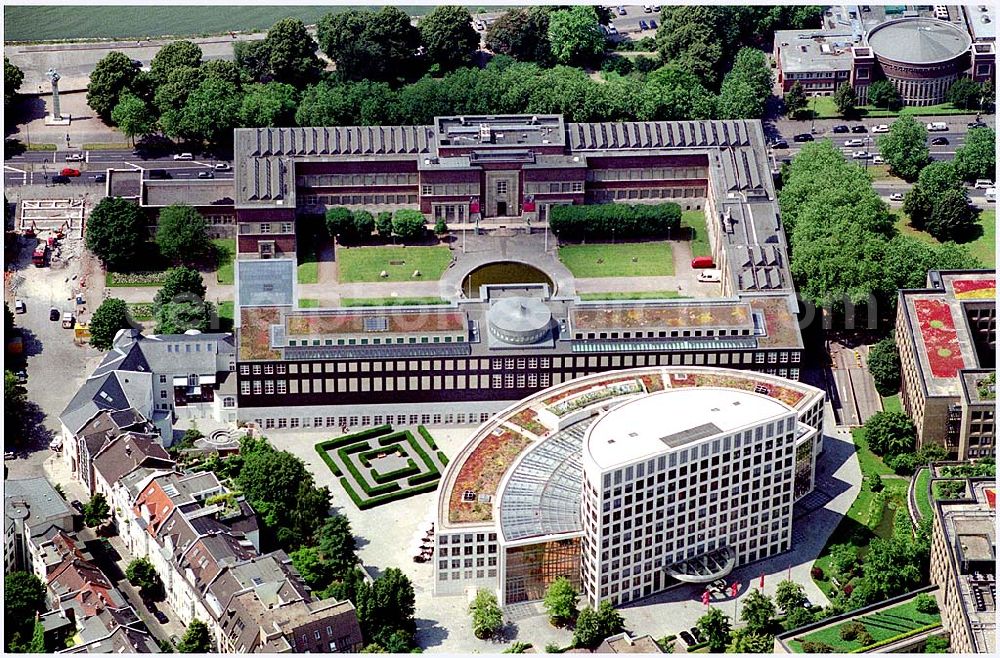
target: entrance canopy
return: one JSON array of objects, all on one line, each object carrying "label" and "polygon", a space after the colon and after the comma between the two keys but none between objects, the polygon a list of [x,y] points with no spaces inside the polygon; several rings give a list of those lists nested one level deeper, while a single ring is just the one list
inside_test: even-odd
[{"label": "entrance canopy", "polygon": [[682,582],[695,583],[707,583],[728,575],[734,567],[736,562],[736,556],[727,546],[680,562],[668,565],[663,568],[671,576]]}]

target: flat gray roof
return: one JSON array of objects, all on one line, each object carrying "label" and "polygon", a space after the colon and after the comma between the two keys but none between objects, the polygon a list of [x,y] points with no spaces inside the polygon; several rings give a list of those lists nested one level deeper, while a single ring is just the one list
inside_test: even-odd
[{"label": "flat gray roof", "polygon": [[917,64],[930,64],[947,61],[957,57],[969,50],[971,46],[971,37],[966,31],[950,23],[937,19],[920,17],[889,21],[873,29],[868,36],[868,42],[876,56],[882,57],[898,62]]},{"label": "flat gray roof", "polygon": [[147,180],[142,180],[142,192],[141,205],[148,207],[163,207],[176,204],[182,204],[192,206],[213,206],[230,207],[234,205],[233,194],[233,184],[231,180]]},{"label": "flat gray roof", "polygon": [[294,302],[295,259],[269,259],[257,260],[247,259],[235,261],[237,292],[236,308],[251,306],[292,306]]}]

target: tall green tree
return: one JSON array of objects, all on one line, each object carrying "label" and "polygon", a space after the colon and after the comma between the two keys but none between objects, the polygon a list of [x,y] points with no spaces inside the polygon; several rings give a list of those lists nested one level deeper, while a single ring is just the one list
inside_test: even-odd
[{"label": "tall green tree", "polygon": [[109,298],[104,300],[94,313],[89,324],[90,344],[97,349],[106,351],[113,345],[114,337],[120,329],[127,329],[133,327],[126,302],[117,298]]},{"label": "tall green tree", "polygon": [[155,308],[174,301],[203,300],[206,292],[206,288],[201,274],[193,268],[184,266],[171,268],[167,271],[162,284],[155,296],[153,304]]},{"label": "tall green tree", "polygon": [[735,630],[732,634],[732,641],[730,645],[726,650],[726,653],[755,654],[769,654],[773,653],[774,647],[774,639],[772,635],[753,632],[747,628]]},{"label": "tall green tree", "polygon": [[233,44],[235,63],[247,81],[252,83],[263,82],[265,78],[270,79],[270,54],[268,45],[263,39],[254,41],[238,41]]},{"label": "tall green tree", "polygon": [[246,87],[239,113],[239,122],[242,127],[268,127],[293,126],[295,114],[297,107],[297,92],[293,86],[281,83],[273,82],[264,84],[254,84]]},{"label": "tall green tree", "polygon": [[710,606],[708,612],[697,620],[696,626],[708,644],[708,648],[711,653],[723,653],[731,641],[731,632],[732,628],[729,617],[718,608]]},{"label": "tall green tree", "polygon": [[775,605],[769,596],[763,594],[760,590],[752,589],[743,600],[740,612],[740,617],[746,624],[746,630],[751,633],[762,635],[766,635],[770,633],[772,620],[775,614]]},{"label": "tall green tree", "polygon": [[227,81],[213,78],[206,79],[188,95],[182,113],[179,136],[185,138],[206,141],[213,144],[225,144],[232,142],[232,129],[237,125],[242,104],[242,92],[237,86]]},{"label": "tall green tree", "polygon": [[152,59],[150,65],[150,72],[155,80],[159,83],[165,82],[173,71],[182,68],[198,68],[202,62],[203,53],[200,47],[192,41],[184,40],[173,41],[162,47]]},{"label": "tall green tree", "polygon": [[9,61],[5,55],[4,60],[4,102],[5,108],[10,105],[23,82],[24,75],[21,69]]},{"label": "tall green tree", "polygon": [[624,620],[608,601],[602,601],[596,610],[587,606],[580,611],[576,621],[573,638],[574,645],[578,647],[593,648],[606,638],[621,632],[624,625]]},{"label": "tall green tree", "polygon": [[419,211],[407,209],[401,209],[394,212],[393,220],[393,234],[398,236],[403,240],[408,240],[417,238],[421,236],[426,232],[425,223],[425,219]]},{"label": "tall green tree", "polygon": [[410,18],[404,11],[392,6],[386,6],[377,11],[348,10],[325,15],[317,24],[317,35],[321,48],[336,64],[338,78],[342,80],[354,80],[393,81],[407,78],[413,71],[413,57],[420,44],[420,33],[411,23]]},{"label": "tall green tree", "polygon": [[20,446],[25,444],[25,428],[27,404],[27,392],[12,371],[5,369],[4,376],[4,442],[6,446]]},{"label": "tall green tree", "polygon": [[214,646],[208,626],[204,622],[199,619],[195,618],[188,625],[186,631],[177,645],[176,649],[178,653],[208,653],[214,650]]},{"label": "tall green tree", "polygon": [[503,626],[503,614],[496,597],[491,591],[482,589],[477,591],[476,597],[470,605],[470,610],[474,635],[481,640],[493,638],[499,633]]},{"label": "tall green tree", "polygon": [[872,415],[864,424],[865,434],[870,449],[878,455],[891,456],[914,451],[916,439],[916,431],[913,422],[906,414],[899,412],[883,412]]},{"label": "tall green tree", "polygon": [[480,41],[479,35],[473,27],[471,13],[464,7],[445,5],[439,5],[419,20],[418,27],[428,60],[432,65],[436,64],[441,71],[448,71],[470,63],[472,54],[478,49]]},{"label": "tall green tree", "polygon": [[83,517],[85,525],[89,527],[97,527],[106,521],[110,515],[110,508],[103,493],[96,493],[91,498],[83,507]]},{"label": "tall green tree", "polygon": [[162,585],[160,578],[153,565],[147,558],[138,558],[131,561],[128,565],[126,571],[126,577],[130,584],[139,588],[146,594],[158,590]]},{"label": "tall green tree", "polygon": [[5,645],[9,648],[16,635],[21,644],[29,644],[27,639],[32,633],[36,614],[45,612],[46,589],[44,584],[34,574],[23,571],[12,571],[4,576],[4,598],[5,622],[4,627]]},{"label": "tall green tree", "polygon": [[606,44],[604,35],[600,28],[597,14],[592,6],[578,5],[570,8],[554,11],[549,15],[548,37],[554,58],[558,62],[564,64],[586,64],[599,61],[603,55]]},{"label": "tall green tree", "polygon": [[289,84],[297,88],[301,88],[317,80],[323,67],[316,54],[317,46],[316,41],[311,37],[300,19],[290,17],[280,20],[272,26],[264,40],[268,56],[269,72],[274,81]]},{"label": "tall green tree", "polygon": [[86,228],[86,247],[110,269],[126,269],[135,266],[139,247],[145,240],[144,222],[138,205],[121,197],[105,197],[95,206],[88,220]]},{"label": "tall green tree", "polygon": [[693,73],[710,89],[715,89],[727,63],[724,54],[731,45],[731,33],[726,24],[724,12],[721,8],[706,6],[664,6],[661,15],[661,25],[656,34],[656,44],[663,61]]},{"label": "tall green tree", "polygon": [[771,96],[773,80],[772,70],[763,51],[752,48],[741,48],[737,54],[733,67],[726,75],[721,86],[719,98],[719,113],[722,118],[734,119],[743,118],[748,119],[753,118],[758,119],[763,116],[767,101]]},{"label": "tall green tree", "polygon": [[807,98],[800,82],[796,81],[784,96],[784,101],[785,111],[788,116],[794,118],[807,107]]},{"label": "tall green tree", "polygon": [[956,107],[963,109],[978,109],[982,96],[982,86],[969,78],[961,77],[954,82],[949,88],[946,95],[946,100],[951,103]]},{"label": "tall green tree", "polygon": [[153,112],[146,102],[131,93],[125,93],[111,112],[111,120],[131,141],[134,146],[136,136],[142,137],[153,133],[156,127],[156,118]]},{"label": "tall green tree", "polygon": [[666,65],[655,70],[648,74],[638,94],[638,113],[642,120],[665,120],[708,119],[715,115],[716,98],[693,73],[679,68],[673,65]]},{"label": "tall green tree", "polygon": [[509,56],[521,61],[539,62],[546,65],[551,59],[551,47],[548,37],[550,7],[542,6],[509,9],[498,17],[489,27],[486,33],[486,47],[493,52]]},{"label": "tall green tree", "polygon": [[853,87],[850,83],[845,82],[838,87],[834,94],[834,102],[840,115],[846,118],[853,118],[857,111],[857,104],[858,100],[857,95]]},{"label": "tall green tree", "polygon": [[948,189],[936,198],[930,216],[926,222],[926,229],[929,234],[941,242],[952,241],[964,241],[974,236],[974,231],[978,221],[978,212],[970,203],[968,195],[965,189]]},{"label": "tall green tree", "polygon": [[87,104],[100,116],[103,121],[107,122],[111,120],[111,113],[120,100],[123,93],[130,90],[135,85],[138,75],[138,69],[133,64],[131,58],[119,51],[112,51],[97,63],[90,75],[87,91]]},{"label": "tall green tree", "polygon": [[550,623],[556,626],[561,626],[573,621],[577,614],[577,606],[579,598],[579,594],[573,586],[569,579],[565,577],[559,577],[552,582],[546,590],[543,601],[544,608],[549,617]]},{"label": "tall green tree", "polygon": [[154,313],[155,325],[154,332],[161,335],[180,334],[190,330],[205,332],[209,331],[217,324],[213,304],[200,300],[173,301],[158,307]]},{"label": "tall green tree", "polygon": [[156,242],[162,255],[169,260],[176,263],[191,263],[203,259],[213,253],[213,246],[208,234],[208,224],[204,217],[194,208],[187,205],[175,204],[160,209],[156,235]]},{"label": "tall green tree", "polygon": [[921,170],[916,183],[905,196],[903,209],[908,214],[912,227],[923,230],[930,219],[937,201],[947,190],[965,190],[954,162],[939,161],[930,163]]},{"label": "tall green tree", "polygon": [[890,336],[880,341],[871,347],[868,358],[868,368],[874,380],[875,386],[880,395],[887,396],[898,393],[900,385],[900,374],[901,364],[898,351],[894,337]]},{"label": "tall green tree", "polygon": [[892,82],[885,80],[878,80],[869,85],[867,96],[869,104],[877,108],[890,109],[896,109],[902,106],[902,98],[899,92]]},{"label": "tall green tree", "polygon": [[775,596],[775,602],[780,609],[786,614],[790,613],[793,609],[803,606],[807,600],[803,586],[788,579],[779,582]]},{"label": "tall green tree", "polygon": [[926,128],[915,120],[912,116],[907,115],[901,117],[892,123],[889,133],[880,136],[878,140],[878,148],[893,172],[905,180],[912,181],[916,179],[921,170],[930,160]]},{"label": "tall green tree", "polygon": [[956,149],[954,160],[955,169],[960,177],[965,180],[971,182],[977,179],[995,179],[996,165],[996,134],[993,128],[972,128],[966,135],[964,144]]}]

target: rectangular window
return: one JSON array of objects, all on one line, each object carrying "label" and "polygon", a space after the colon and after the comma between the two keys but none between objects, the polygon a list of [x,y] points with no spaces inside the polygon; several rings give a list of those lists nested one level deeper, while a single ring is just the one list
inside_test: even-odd
[{"label": "rectangular window", "polygon": [[496,183],[496,194],[506,194],[508,191],[508,182],[505,180],[497,180]]},{"label": "rectangular window", "polygon": [[260,226],[260,233],[263,234],[270,234],[271,232],[271,224],[269,223],[262,223]]},{"label": "rectangular window", "polygon": [[242,395],[246,395],[250,394],[250,381],[240,381],[240,392]]},{"label": "rectangular window", "polygon": [[274,380],[268,380],[264,382],[264,393],[268,395],[274,394]]}]

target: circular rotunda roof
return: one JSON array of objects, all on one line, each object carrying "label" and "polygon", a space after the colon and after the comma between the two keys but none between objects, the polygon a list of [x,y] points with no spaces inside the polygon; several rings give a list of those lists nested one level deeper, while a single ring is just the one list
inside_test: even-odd
[{"label": "circular rotunda roof", "polygon": [[896,62],[927,65],[949,61],[965,53],[971,46],[971,38],[967,32],[948,22],[931,18],[910,18],[886,22],[872,29],[868,36],[868,43],[876,55]]},{"label": "circular rotunda roof", "polygon": [[544,331],[550,323],[552,314],[549,308],[539,299],[520,297],[512,297],[502,299],[492,305],[489,311],[488,317],[490,325],[505,333],[514,334],[527,334]]}]

